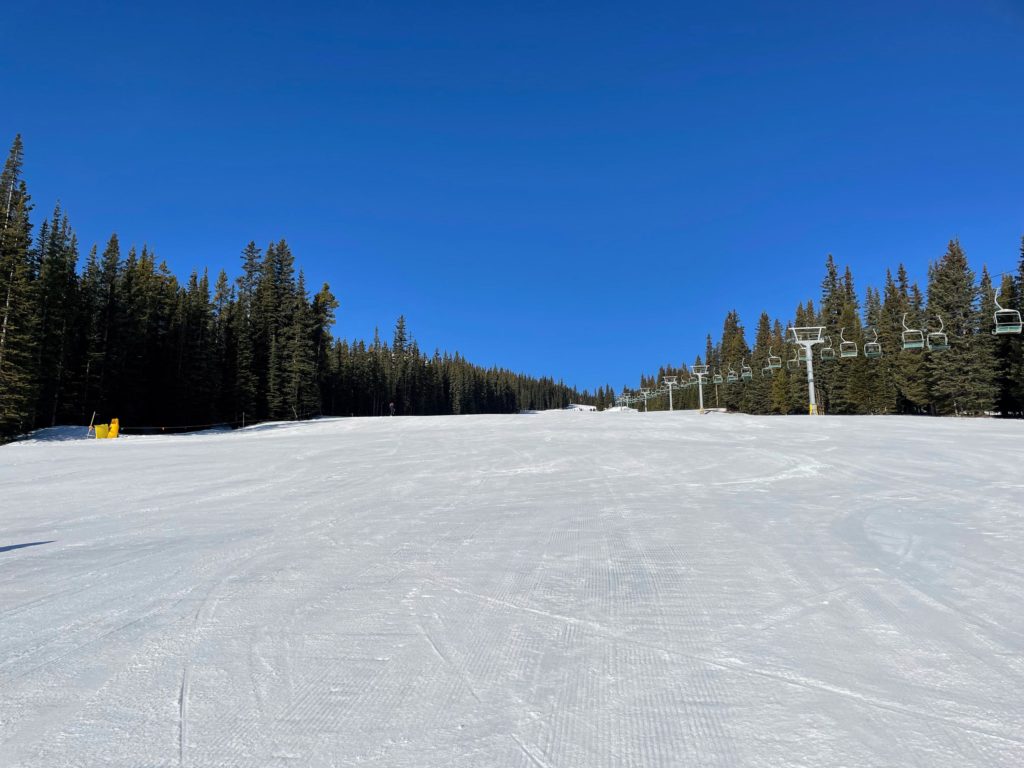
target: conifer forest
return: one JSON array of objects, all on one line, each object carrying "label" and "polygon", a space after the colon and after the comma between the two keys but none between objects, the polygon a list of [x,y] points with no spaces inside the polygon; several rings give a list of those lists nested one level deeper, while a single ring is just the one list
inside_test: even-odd
[{"label": "conifer forest", "polygon": [[148,248],[124,250],[114,234],[102,249],[91,248],[80,266],[79,244],[67,214],[58,207],[34,228],[31,216],[33,205],[26,180],[22,177],[23,147],[20,135],[14,140],[0,176],[0,390],[0,442],[40,427],[120,418],[123,433],[180,429],[327,415],[386,415],[394,402],[396,414],[513,413],[523,409],[559,408],[576,401],[594,403],[594,398],[555,381],[474,365],[458,354],[421,351],[402,317],[397,322],[390,343],[376,336],[370,343],[333,339],[331,331],[339,304],[327,284],[312,292],[284,239],[261,248],[251,241],[241,252],[241,273],[234,281],[223,271],[211,282],[206,274],[193,273],[184,284]]},{"label": "conifer forest", "polygon": [[[909,280],[903,263],[888,271],[881,289],[868,286],[861,303],[850,268],[840,271],[831,254],[827,257],[818,305],[811,299],[796,306],[793,318],[785,322],[761,312],[751,346],[736,311],[727,312],[718,342],[708,335],[703,353],[696,355],[692,365],[708,365],[703,404],[754,414],[792,414],[808,412],[806,368],[785,329],[790,326],[824,326],[825,341],[814,350],[815,387],[820,411],[835,414],[904,414],[1024,417],[1024,344],[1019,325],[1024,303],[1024,238],[1021,242],[1017,272],[993,278],[985,267],[976,275],[958,239],[950,240],[944,254],[929,266],[926,292]],[[655,375],[643,375],[635,392],[661,390],[666,376],[676,376],[680,383],[690,380],[690,365],[663,365]],[[674,407],[697,408],[697,387],[688,386],[674,392]],[[1014,332],[995,334],[996,312],[1002,307],[1001,317],[1009,318]],[[645,403],[648,410],[669,409],[668,397],[656,397]],[[904,348],[915,332],[919,332],[921,348]]]},{"label": "conifer forest", "polygon": [[[102,249],[92,246],[81,263],[79,244],[68,217],[60,206],[34,226],[28,185],[22,176],[23,146],[19,135],[11,146],[0,179],[0,442],[40,427],[120,418],[125,432],[171,430],[327,415],[385,415],[393,402],[397,414],[513,413],[525,409],[561,408],[573,401],[609,407],[617,397],[611,386],[583,393],[554,380],[474,365],[458,354],[421,351],[401,316],[389,342],[376,335],[370,343],[333,338],[331,331],[339,304],[327,284],[312,292],[284,239],[260,248],[252,241],[241,250],[239,276],[192,273],[183,284],[148,247],[123,249],[115,234]],[[951,240],[944,254],[930,265],[925,289],[910,281],[902,263],[885,275],[884,283],[859,294],[850,268],[843,270],[828,256],[819,297],[797,305],[793,317],[784,320],[761,313],[750,344],[737,311],[727,312],[718,342],[708,335],[705,349],[692,360],[718,375],[705,388],[705,405],[756,414],[807,412],[806,377],[795,347],[787,342],[787,326],[824,325],[827,340],[815,353],[817,399],[826,414],[1024,415],[1024,336],[992,333],[996,309],[1024,310],[1024,239],[1016,272],[993,276],[984,267],[976,274],[958,240]],[[945,333],[949,349],[902,349],[906,329]],[[635,392],[660,389],[666,376],[690,379],[686,362],[643,375]],[[696,408],[696,388],[684,387],[674,393],[675,408]],[[647,410],[668,409],[667,397],[645,401]],[[881,355],[864,356],[868,344],[880,345]]]}]

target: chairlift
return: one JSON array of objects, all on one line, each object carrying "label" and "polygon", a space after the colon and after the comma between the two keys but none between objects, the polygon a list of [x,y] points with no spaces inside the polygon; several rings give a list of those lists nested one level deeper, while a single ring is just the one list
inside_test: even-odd
[{"label": "chairlift", "polygon": [[725,383],[719,368],[719,372],[713,374],[712,381],[713,385],[719,385]]},{"label": "chairlift", "polygon": [[799,346],[797,352],[797,357],[798,361],[802,363],[806,363],[809,356],[808,349],[803,346]]},{"label": "chairlift", "polygon": [[918,329],[911,329],[906,324],[907,313],[904,313],[902,320],[903,329],[902,336],[902,348],[905,350],[919,350],[925,348],[925,341],[923,332]]},{"label": "chairlift", "polygon": [[801,356],[806,356],[805,350],[801,347],[796,349],[794,358],[786,360],[786,366],[788,370],[798,370],[801,362],[803,362]]},{"label": "chairlift", "polygon": [[941,316],[936,316],[940,323],[940,329],[937,331],[929,331],[927,338],[927,348],[931,351],[943,351],[949,349],[948,335],[944,331],[944,323]]},{"label": "chairlift", "polygon": [[751,367],[745,363],[745,359],[741,359],[741,366],[740,377],[743,382],[749,382],[753,380],[753,373]]},{"label": "chairlift", "polygon": [[781,357],[773,355],[771,346],[770,345],[766,368],[772,371],[781,369],[783,364]]},{"label": "chairlift", "polygon": [[878,340],[877,329],[871,328],[874,335],[874,340],[870,342],[865,342],[864,347],[864,354],[866,358],[875,359],[882,357],[882,347]]},{"label": "chairlift", "polygon": [[840,346],[840,358],[856,358],[858,355],[858,347],[856,343],[857,342],[845,340],[845,328],[842,328],[840,332],[841,343]]},{"label": "chairlift", "polygon": [[835,359],[835,351],[832,345],[831,337],[826,335],[826,341],[827,345],[820,350],[820,356],[822,361],[831,361]]},{"label": "chairlift", "polygon": [[1020,311],[1013,309],[1005,309],[999,304],[997,296],[994,298],[996,309],[994,316],[995,326],[992,333],[996,335],[1021,334],[1024,329],[1024,323]]},{"label": "chairlift", "polygon": [[735,384],[739,382],[739,378],[735,370],[731,368],[731,364],[728,373],[726,377],[726,382],[729,384]]}]

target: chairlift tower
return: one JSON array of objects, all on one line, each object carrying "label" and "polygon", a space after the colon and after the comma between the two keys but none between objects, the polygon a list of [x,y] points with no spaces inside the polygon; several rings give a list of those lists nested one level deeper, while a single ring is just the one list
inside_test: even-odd
[{"label": "chairlift tower", "polygon": [[651,390],[646,388],[641,389],[641,393],[644,404],[644,413],[648,412],[648,400],[651,395]]},{"label": "chairlift tower", "polygon": [[806,326],[802,327],[790,327],[788,330],[793,342],[801,347],[806,352],[803,356],[805,360],[807,373],[810,415],[818,415],[814,380],[813,357],[813,346],[824,342],[823,332],[826,329],[822,326]]},{"label": "chairlift tower", "polygon": [[702,415],[704,412],[703,389],[704,378],[708,375],[709,367],[706,365],[694,365],[691,369],[692,374],[697,378],[699,398],[699,410]]},{"label": "chairlift tower", "polygon": [[670,412],[674,411],[673,404],[673,389],[678,383],[678,376],[664,376],[663,381],[668,388],[670,408]]}]

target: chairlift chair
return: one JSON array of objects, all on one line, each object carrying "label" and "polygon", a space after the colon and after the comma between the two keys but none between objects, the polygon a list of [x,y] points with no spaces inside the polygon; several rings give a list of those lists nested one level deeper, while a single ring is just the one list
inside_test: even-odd
[{"label": "chairlift chair", "polygon": [[772,371],[781,369],[783,364],[781,357],[773,355],[771,346],[770,345],[766,368]]},{"label": "chairlift chair", "polygon": [[822,361],[831,361],[835,359],[835,351],[832,345],[831,337],[826,335],[826,343],[827,345],[820,350],[820,356]]},{"label": "chairlift chair", "polygon": [[925,345],[924,333],[918,329],[911,329],[906,324],[907,313],[904,313],[902,320],[903,329],[902,336],[902,348],[905,350],[917,350],[924,349]]},{"label": "chairlift chair", "polygon": [[739,382],[739,377],[735,370],[731,368],[731,364],[728,373],[726,377],[726,382],[729,384],[735,384]]},{"label": "chairlift chair", "polygon": [[809,355],[808,351],[806,347],[800,346],[797,350],[797,356],[798,362],[805,363],[807,362]]},{"label": "chairlift chair", "polygon": [[1024,323],[1020,311],[1013,309],[1005,309],[999,303],[997,298],[994,298],[996,309],[994,316],[995,326],[992,333],[996,335],[1021,334],[1024,329]]},{"label": "chairlift chair", "polygon": [[840,334],[841,341],[840,348],[840,358],[856,358],[858,355],[858,347],[856,342],[845,340],[845,328],[842,328]]},{"label": "chairlift chair", "polygon": [[931,351],[943,351],[949,349],[948,335],[944,331],[944,323],[940,315],[936,318],[940,321],[940,329],[937,331],[929,331],[927,338],[927,348]]},{"label": "chairlift chair", "polygon": [[743,382],[749,382],[753,380],[753,373],[751,367],[745,363],[745,358],[741,362],[741,366],[740,377]]},{"label": "chairlift chair", "polygon": [[806,354],[802,348],[798,348],[795,352],[795,357],[786,360],[786,366],[788,370],[798,370],[800,363],[804,361]]},{"label": "chairlift chair", "polygon": [[864,354],[866,358],[875,359],[882,357],[882,349],[881,345],[878,341],[877,329],[871,328],[874,335],[874,340],[870,342],[865,342],[864,347]]},{"label": "chairlift chair", "polygon": [[719,372],[713,374],[712,381],[713,385],[719,385],[725,383],[719,368]]}]

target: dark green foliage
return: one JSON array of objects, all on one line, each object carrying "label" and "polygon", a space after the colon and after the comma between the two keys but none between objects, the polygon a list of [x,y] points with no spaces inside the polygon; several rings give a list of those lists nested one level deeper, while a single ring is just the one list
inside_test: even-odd
[{"label": "dark green foliage", "polygon": [[[993,336],[996,290],[986,268],[977,282],[958,240],[952,240],[943,258],[930,266],[927,302],[917,285],[910,283],[905,267],[900,263],[895,276],[887,271],[883,290],[867,287],[862,311],[851,270],[847,266],[842,275],[831,255],[827,256],[819,310],[809,301],[797,306],[791,326],[823,326],[835,352],[835,360],[821,359],[821,345],[814,349],[815,388],[820,409],[829,414],[935,414],[1024,416],[1024,336]],[[706,388],[705,406],[725,405],[728,409],[752,413],[807,413],[808,395],[805,365],[766,372],[769,349],[785,361],[796,358],[797,346],[784,336],[782,323],[763,313],[759,320],[753,350],[748,350],[737,312],[729,311],[726,316],[720,342],[707,337],[704,357],[709,364],[725,373],[747,354],[755,377],[750,383]],[[1024,311],[1024,237],[1017,275],[1004,274],[997,290],[1001,307]],[[944,323],[950,349],[903,350],[904,317],[908,328],[937,332]],[[864,346],[876,340],[882,346],[882,357],[867,358]],[[841,357],[841,339],[856,344],[857,357]],[[678,400],[685,407],[696,407],[696,397],[688,392]],[[641,387],[656,387],[656,379],[641,377]],[[670,367],[663,367],[659,375],[677,372]]]},{"label": "dark green foliage", "polygon": [[39,426],[88,422],[95,412],[98,422],[118,416],[125,430],[255,422],[260,420],[304,418],[314,415],[384,415],[393,401],[399,414],[483,413],[564,407],[571,402],[612,404],[615,391],[602,388],[595,396],[569,388],[560,382],[474,366],[459,355],[423,354],[400,317],[390,347],[376,336],[372,345],[334,340],[331,334],[339,304],[326,283],[311,298],[287,242],[279,240],[262,251],[251,241],[242,252],[242,273],[234,283],[221,271],[212,287],[206,272],[193,272],[182,285],[148,248],[123,254],[117,234],[112,235],[101,253],[93,246],[79,275],[77,239],[59,205],[32,241],[29,196],[21,176],[22,148],[20,137],[15,139],[0,178],[0,395],[0,442]]},{"label": "dark green foliage", "polygon": [[[35,397],[38,380],[36,346],[38,342],[38,286],[39,254],[32,251],[30,215],[31,206],[25,183],[21,178],[23,151],[19,135],[14,141],[0,177],[0,436],[27,429],[35,420]],[[49,238],[44,231],[44,240]]]},{"label": "dark green foliage", "polygon": [[995,397],[995,366],[990,347],[991,337],[980,334],[980,323],[977,310],[978,288],[964,253],[957,240],[951,240],[944,256],[930,267],[926,323],[929,329],[937,329],[944,324],[950,347],[947,351],[927,355],[925,365],[929,386],[929,397],[932,409],[938,414],[979,414],[992,409]]},{"label": "dark green foliage", "polygon": [[[403,317],[398,318],[390,346],[376,333],[371,344],[333,339],[331,331],[339,304],[326,283],[311,298],[287,242],[279,240],[261,251],[252,241],[243,249],[241,275],[233,282],[221,271],[212,288],[206,272],[193,272],[183,285],[147,247],[124,254],[115,233],[101,252],[92,247],[79,274],[77,240],[60,205],[32,237],[30,196],[21,175],[23,147],[16,136],[0,175],[0,441],[35,427],[120,417],[127,430],[308,417],[315,414],[386,415],[392,402],[398,414],[489,413],[566,407],[571,401],[611,407],[617,395],[611,386],[579,392],[557,381],[475,366],[458,354],[421,352]],[[868,287],[862,309],[849,267],[842,273],[829,255],[818,310],[810,300],[797,306],[792,325],[824,325],[838,358],[832,362],[815,357],[816,391],[824,411],[834,413],[1024,414],[1024,337],[992,335],[996,295],[1003,307],[1024,310],[1024,237],[1017,272],[996,282],[984,268],[978,283],[958,240],[951,241],[943,257],[930,267],[927,301],[901,264],[880,290]],[[780,322],[761,314],[751,350],[737,311],[727,312],[717,344],[708,334],[702,360],[724,377],[748,363],[754,376],[751,382],[705,386],[705,405],[757,413],[806,413],[808,394],[804,366],[765,373],[770,351],[786,360],[797,355]],[[938,330],[941,316],[951,347],[944,351],[902,351],[903,316],[911,328]],[[656,375],[641,377],[640,388],[659,389],[667,375],[689,380],[687,365],[659,367]],[[697,387],[674,390],[675,408],[697,408]],[[840,331],[859,348],[857,358],[839,359]],[[864,346],[877,332],[884,353],[880,359],[865,359]],[[650,411],[669,408],[667,396],[648,402]]]}]

